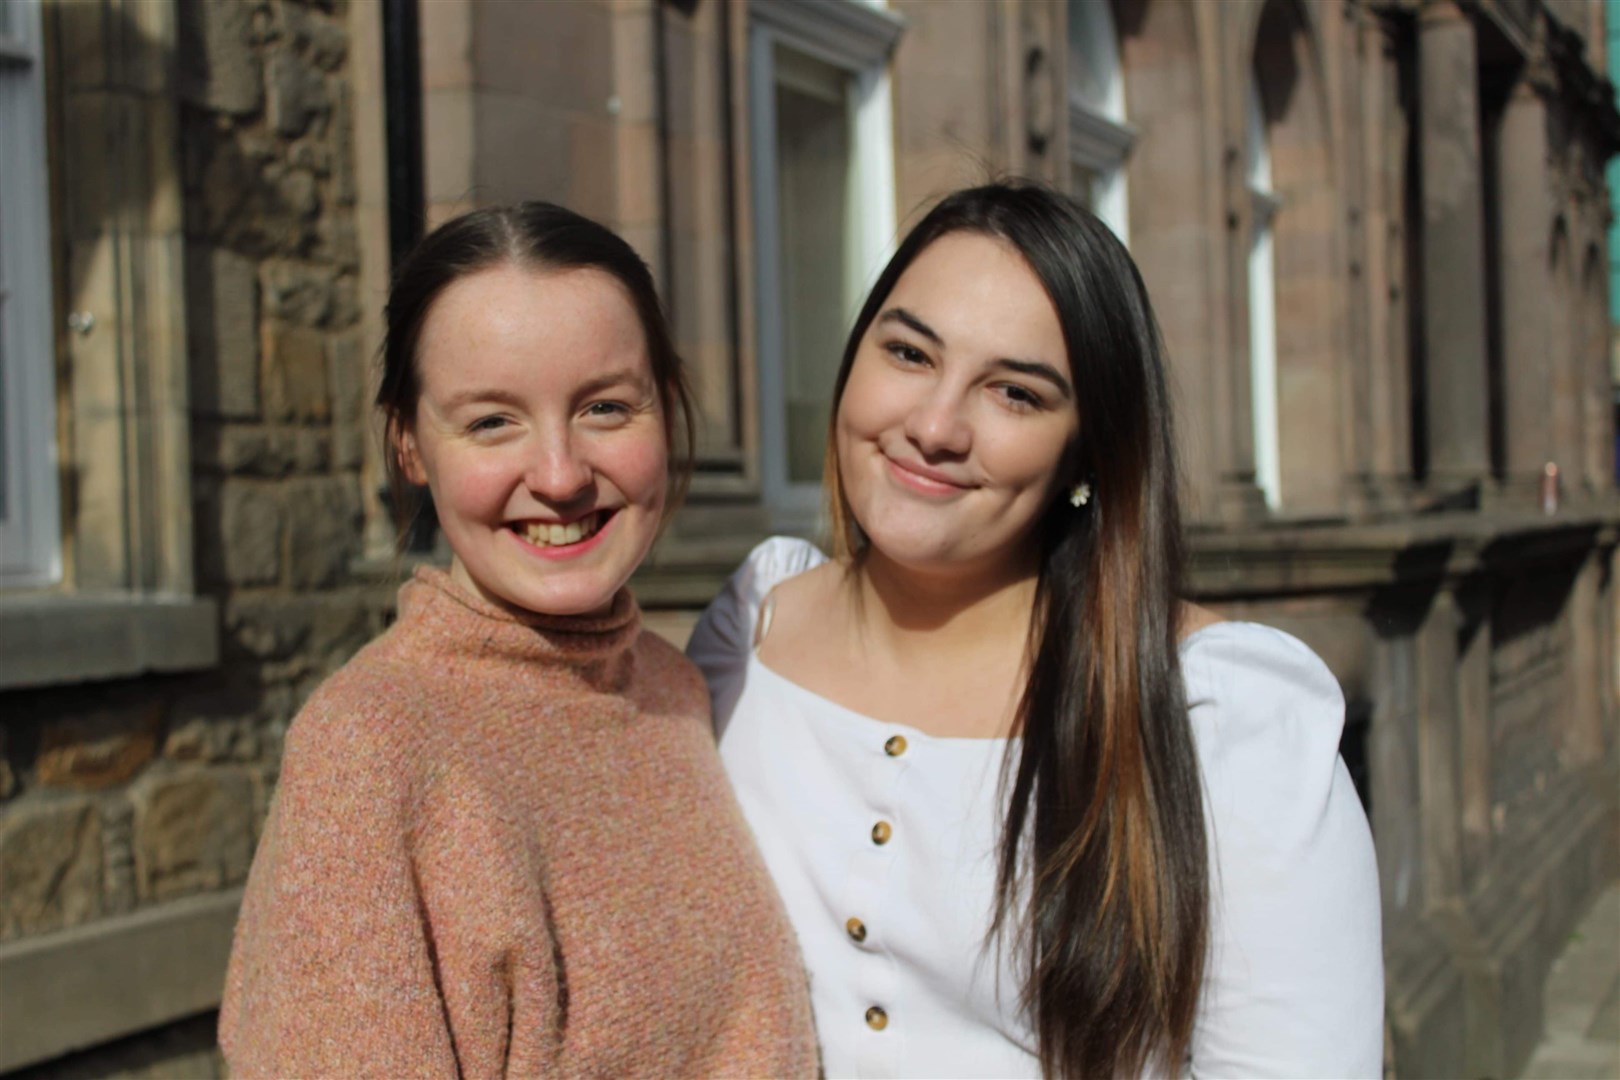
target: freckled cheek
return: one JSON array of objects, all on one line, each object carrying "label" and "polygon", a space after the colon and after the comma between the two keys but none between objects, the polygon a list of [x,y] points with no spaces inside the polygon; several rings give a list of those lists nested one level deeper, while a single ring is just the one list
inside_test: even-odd
[{"label": "freckled cheek", "polygon": [[661,510],[667,497],[669,458],[661,430],[655,438],[644,437],[628,438],[604,446],[596,464],[597,472],[614,485],[629,502],[657,512]]},{"label": "freckled cheek", "polygon": [[522,466],[497,454],[459,454],[449,451],[429,469],[430,489],[442,520],[449,511],[457,517],[478,521],[497,521],[502,519],[512,494],[522,483]]}]

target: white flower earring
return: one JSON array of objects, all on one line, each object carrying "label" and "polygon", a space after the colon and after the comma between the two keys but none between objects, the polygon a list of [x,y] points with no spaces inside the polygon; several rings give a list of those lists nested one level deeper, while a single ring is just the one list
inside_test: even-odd
[{"label": "white flower earring", "polygon": [[1092,495],[1091,485],[1087,482],[1082,481],[1071,488],[1069,499],[1071,505],[1078,508],[1089,503]]}]

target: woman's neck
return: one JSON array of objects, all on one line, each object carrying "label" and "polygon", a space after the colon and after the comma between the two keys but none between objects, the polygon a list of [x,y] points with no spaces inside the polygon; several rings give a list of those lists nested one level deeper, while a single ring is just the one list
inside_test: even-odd
[{"label": "woman's neck", "polygon": [[1021,654],[1027,635],[1039,571],[1034,559],[979,568],[955,568],[939,571],[906,567],[871,549],[854,570],[852,583],[856,593],[856,620],[868,642],[890,649],[895,658],[949,663],[959,658],[984,656],[986,649],[1016,648]]}]

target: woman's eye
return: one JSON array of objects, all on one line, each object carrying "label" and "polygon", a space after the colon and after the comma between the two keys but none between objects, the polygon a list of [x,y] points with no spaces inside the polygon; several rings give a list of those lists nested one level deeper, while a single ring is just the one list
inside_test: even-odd
[{"label": "woman's eye", "polygon": [[998,389],[1009,404],[1020,411],[1040,408],[1044,406],[1044,401],[1041,396],[1026,387],[1015,384],[1004,384]]},{"label": "woman's eye", "polygon": [[507,422],[506,418],[499,416],[488,416],[479,418],[470,424],[468,430],[475,433],[493,431],[505,426]]},{"label": "woman's eye", "polygon": [[629,406],[622,402],[614,401],[597,401],[588,405],[584,411],[587,416],[597,418],[615,418],[628,415],[630,411]]},{"label": "woman's eye", "polygon": [[920,364],[927,362],[927,357],[921,350],[903,342],[891,342],[886,347],[887,351],[898,360],[905,364]]}]

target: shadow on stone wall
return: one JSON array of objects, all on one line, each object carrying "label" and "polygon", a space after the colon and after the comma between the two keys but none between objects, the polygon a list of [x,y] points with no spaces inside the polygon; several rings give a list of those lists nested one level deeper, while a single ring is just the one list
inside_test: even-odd
[{"label": "shadow on stone wall", "polygon": [[215,1045],[217,1020],[211,1012],[152,1032],[116,1041],[97,1048],[7,1074],[9,1080],[100,1080],[111,1075],[126,1080],[159,1080],[182,1077],[192,1080],[225,1075],[223,1063]]},{"label": "shadow on stone wall", "polygon": [[[149,324],[150,315],[182,310],[155,291],[181,283],[185,320],[196,592],[219,602],[222,659],[208,672],[0,693],[0,945],[101,922],[173,900],[229,890],[244,882],[275,783],[285,727],[314,686],[382,628],[394,589],[355,579],[350,570],[363,547],[360,489],[366,361],[358,336],[354,156],[344,7],[319,0],[180,0],[178,7],[82,0],[46,5],[55,129],[52,182],[59,216],[57,282],[66,312],[93,293],[129,310],[97,309],[99,367],[147,379],[170,327]],[[205,1017],[161,1029],[37,1071],[40,1076],[96,1075],[164,1060],[173,1074],[212,1044],[212,1020]],[[151,404],[71,367],[72,393],[117,402],[119,422],[134,430]],[[179,18],[173,48],[142,23],[169,17]],[[147,267],[168,267],[168,281],[143,276]],[[153,498],[149,477],[129,489]]]}]

